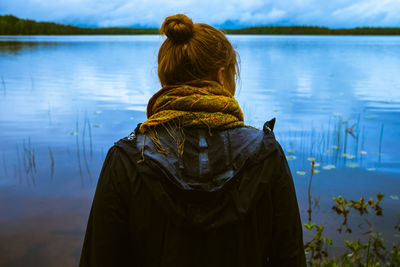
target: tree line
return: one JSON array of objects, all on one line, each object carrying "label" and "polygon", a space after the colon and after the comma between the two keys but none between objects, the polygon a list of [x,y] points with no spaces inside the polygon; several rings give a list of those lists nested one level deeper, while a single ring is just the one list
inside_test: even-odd
[{"label": "tree line", "polygon": [[[100,34],[105,35],[120,34],[124,35],[145,34],[159,34],[159,29],[155,28],[130,28],[119,27],[97,28],[81,27],[59,24],[51,22],[37,22],[33,20],[25,19],[21,19],[12,15],[0,15],[0,35],[87,35]],[[363,27],[339,29],[331,29],[326,27],[308,26],[260,26],[258,27],[253,27],[237,29],[224,29],[223,31],[228,34],[240,34],[289,35],[400,35],[400,28]]]},{"label": "tree line", "polygon": [[59,24],[51,22],[37,22],[33,20],[25,19],[20,19],[12,15],[0,15],[0,35],[70,35],[105,34],[109,35],[114,34],[159,34],[159,29],[153,28],[120,28],[116,27],[102,28],[97,28],[79,27],[68,25]]},{"label": "tree line", "polygon": [[308,26],[260,26],[258,27],[254,27],[239,29],[225,30],[226,33],[231,34],[263,34],[278,35],[282,34],[289,35],[400,35],[400,28],[392,28],[370,27],[345,28],[343,29],[331,29],[326,27]]}]

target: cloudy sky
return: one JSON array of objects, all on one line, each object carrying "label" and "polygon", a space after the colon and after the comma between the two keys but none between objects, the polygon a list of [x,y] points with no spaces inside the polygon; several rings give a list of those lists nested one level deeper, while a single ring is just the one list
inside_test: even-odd
[{"label": "cloudy sky", "polygon": [[159,27],[164,17],[176,13],[184,13],[192,17],[195,22],[205,22],[215,26],[232,28],[259,25],[302,25],[325,26],[335,28],[343,27],[376,26],[400,27],[400,0],[267,0],[143,0],[0,0],[0,14],[12,14],[22,18],[27,18],[42,21],[53,21],[61,23],[83,26],[95,26],[99,27],[118,26],[130,26]]}]

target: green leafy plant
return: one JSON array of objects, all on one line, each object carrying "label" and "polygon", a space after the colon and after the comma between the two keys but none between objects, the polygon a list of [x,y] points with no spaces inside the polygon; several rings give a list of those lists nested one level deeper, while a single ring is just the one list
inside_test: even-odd
[{"label": "green leafy plant", "polygon": [[308,261],[306,262],[312,266],[319,266],[319,264],[325,261],[328,257],[328,248],[332,245],[333,241],[328,238],[323,236],[324,226],[322,225],[317,225],[314,223],[309,222],[304,224],[305,228],[313,235],[313,239],[308,242],[304,245],[306,255],[309,255]]},{"label": "green leafy plant", "polygon": [[[333,244],[332,239],[323,235],[325,227],[322,224],[318,225],[314,222],[310,221],[304,224],[305,229],[310,232],[312,239],[305,243],[304,247],[308,266],[324,266],[328,267],[344,266],[348,267],[355,266],[366,267],[389,266],[400,266],[400,240],[396,243],[392,244],[391,250],[387,249],[381,232],[374,232],[372,224],[369,220],[365,219],[365,222],[369,225],[369,230],[363,234],[368,236],[367,242],[363,243],[360,239],[356,240],[344,239],[346,252],[339,257],[329,257],[329,251]],[[367,201],[363,196],[358,200],[348,200],[342,196],[333,198],[334,204],[331,209],[338,215],[343,216],[343,221],[338,229],[338,233],[342,233],[344,228],[346,233],[350,234],[354,231],[349,227],[349,215],[353,209],[361,216],[368,214],[373,214],[376,216],[383,216],[383,209],[380,205],[384,198],[384,194],[378,193],[375,199],[371,198]],[[400,232],[400,212],[399,219],[394,228]],[[307,210],[310,219],[311,211]],[[309,200],[311,195],[309,192]],[[310,204],[309,209],[312,209]]]},{"label": "green leafy plant", "polygon": [[343,216],[343,221],[340,227],[337,229],[340,234],[345,227],[345,232],[352,233],[352,229],[348,226],[348,216],[352,208],[357,211],[358,211],[360,215],[368,214],[368,207],[375,211],[376,216],[382,216],[383,210],[380,204],[384,197],[384,194],[380,193],[376,195],[377,201],[371,198],[366,202],[364,197],[362,197],[357,201],[352,200],[348,200],[340,196],[333,198],[335,204],[332,208],[337,214]]}]

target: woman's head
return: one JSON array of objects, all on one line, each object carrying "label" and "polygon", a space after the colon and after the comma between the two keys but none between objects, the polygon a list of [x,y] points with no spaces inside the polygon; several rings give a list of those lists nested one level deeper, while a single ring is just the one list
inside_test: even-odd
[{"label": "woman's head", "polygon": [[201,23],[193,23],[191,19],[182,14],[177,14],[166,18],[161,27],[161,34],[165,34],[167,38],[161,46],[159,50],[158,59],[158,75],[162,86],[169,85],[183,84],[189,81],[200,79],[204,79],[218,81],[222,82],[224,86],[234,94],[235,90],[235,80],[238,75],[238,68],[237,55],[231,44],[222,32],[209,25]]}]

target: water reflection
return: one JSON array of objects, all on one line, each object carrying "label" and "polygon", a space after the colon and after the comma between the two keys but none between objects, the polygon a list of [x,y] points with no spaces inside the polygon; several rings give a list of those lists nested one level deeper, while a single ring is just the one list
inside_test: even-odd
[{"label": "water reflection", "polygon": [[37,49],[41,47],[39,46],[55,46],[59,44],[56,42],[38,42],[28,41],[24,42],[18,41],[0,41],[0,54],[5,54],[3,55],[11,54],[15,55],[21,52],[23,52],[23,50],[28,50]]}]

